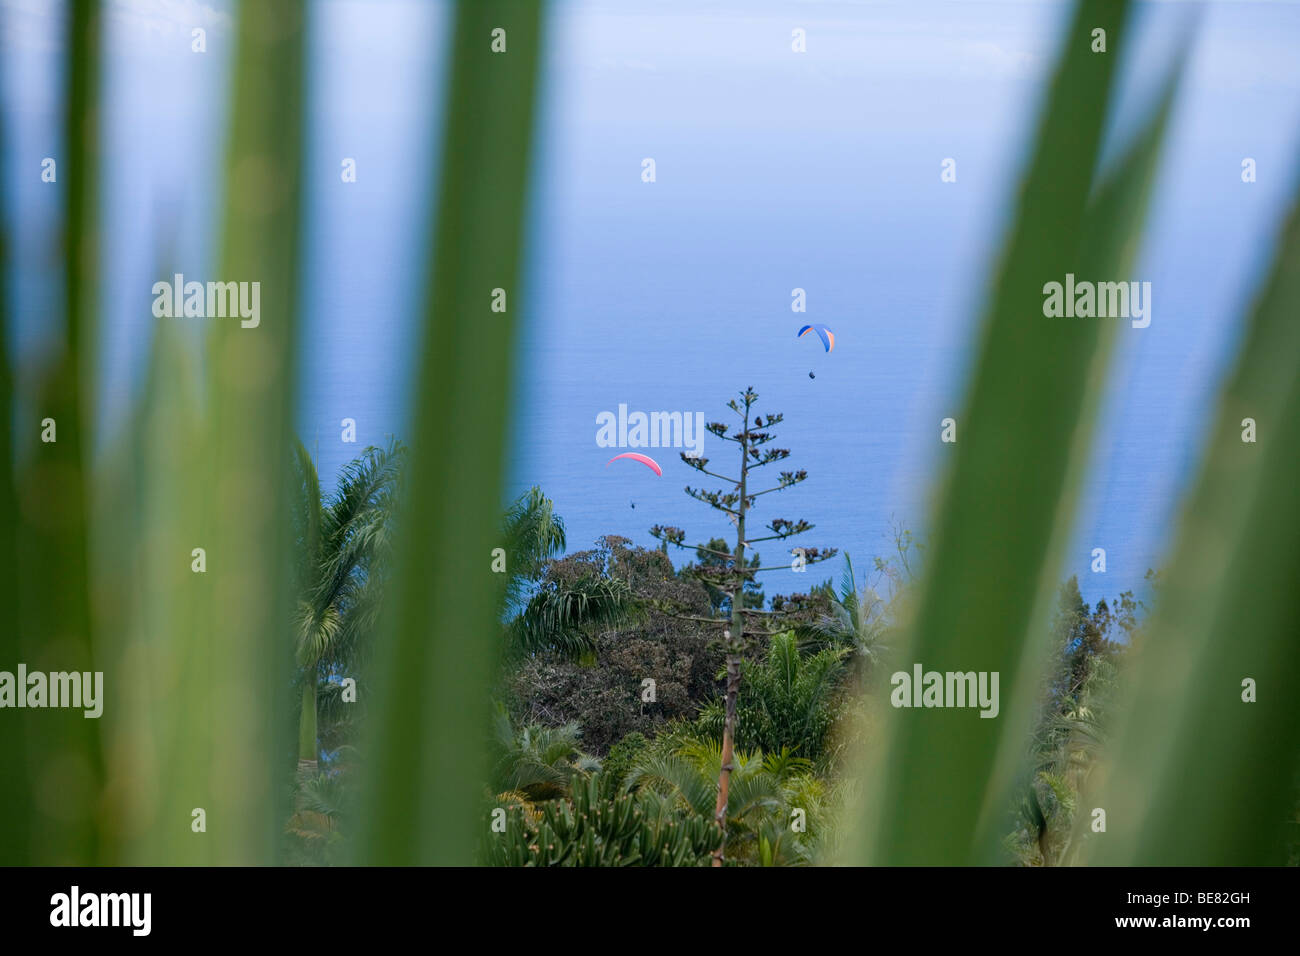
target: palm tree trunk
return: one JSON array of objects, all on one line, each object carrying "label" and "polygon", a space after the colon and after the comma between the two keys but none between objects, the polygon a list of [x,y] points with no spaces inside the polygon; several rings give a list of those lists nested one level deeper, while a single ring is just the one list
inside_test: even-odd
[{"label": "palm tree trunk", "polygon": [[314,667],[304,679],[299,734],[299,770],[316,771],[318,764],[317,741],[317,712],[316,675]]}]

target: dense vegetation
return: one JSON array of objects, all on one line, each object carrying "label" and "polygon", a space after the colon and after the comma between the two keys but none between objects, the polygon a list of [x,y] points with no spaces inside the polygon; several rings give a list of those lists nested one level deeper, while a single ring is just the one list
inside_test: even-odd
[{"label": "dense vegetation", "polygon": [[[887,698],[889,673],[898,665],[892,645],[924,552],[908,530],[897,527],[893,555],[874,558],[864,578],[845,554],[839,579],[814,580],[806,593],[763,595],[752,579],[762,566],[757,553],[740,563],[719,538],[695,549],[693,559],[675,568],[667,552],[683,536],[674,529],[653,528],[659,548],[645,548],[621,537],[603,536],[592,549],[568,552],[563,520],[536,486],[508,507],[499,528],[506,558],[493,721],[479,731],[491,761],[482,790],[484,829],[479,858],[496,865],[708,865],[721,855],[726,865],[803,865],[826,861],[837,846],[836,816],[850,790],[844,762],[869,731],[871,703]],[[383,634],[379,606],[389,571],[394,504],[406,452],[397,444],[367,451],[341,473],[335,493],[323,497],[309,456],[297,449],[300,500],[293,514],[298,561],[299,761],[292,816],[284,830],[289,860],[316,864],[342,863],[356,821],[358,775],[364,772],[358,730],[365,714],[367,648]],[[1006,809],[1006,860],[1024,865],[1069,865],[1089,836],[1083,807],[1107,738],[1107,719],[1118,678],[1140,638],[1145,606],[1130,593],[1088,607],[1073,576],[1062,585],[1051,631],[1052,659],[1041,685],[1041,713],[1026,745],[1018,801]],[[723,828],[716,825],[727,728],[728,653],[737,656],[738,687]],[[761,624],[741,645],[713,625],[729,620],[736,593]],[[773,538],[810,529],[805,523],[775,519]],[[349,697],[343,689],[350,678],[361,691]]]}]

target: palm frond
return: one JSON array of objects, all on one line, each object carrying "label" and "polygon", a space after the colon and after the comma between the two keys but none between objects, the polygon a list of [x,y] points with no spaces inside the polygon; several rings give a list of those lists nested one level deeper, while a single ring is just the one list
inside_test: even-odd
[{"label": "palm frond", "polygon": [[547,584],[535,593],[521,613],[511,622],[510,633],[516,652],[533,653],[552,651],[572,660],[594,654],[598,632],[630,622],[638,612],[632,593],[624,582],[616,578],[598,578],[584,577],[571,584]]}]

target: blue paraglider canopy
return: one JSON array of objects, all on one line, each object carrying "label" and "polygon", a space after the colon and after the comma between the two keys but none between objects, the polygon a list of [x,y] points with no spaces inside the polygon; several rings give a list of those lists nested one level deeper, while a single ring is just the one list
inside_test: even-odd
[{"label": "blue paraglider canopy", "polygon": [[835,344],[835,337],[833,331],[826,326],[821,324],[810,324],[802,327],[797,334],[797,337],[801,337],[810,331],[814,331],[821,340],[826,352],[832,351]]}]

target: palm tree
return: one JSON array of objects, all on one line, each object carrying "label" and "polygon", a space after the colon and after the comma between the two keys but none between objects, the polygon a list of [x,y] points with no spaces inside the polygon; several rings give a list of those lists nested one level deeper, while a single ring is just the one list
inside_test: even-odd
[{"label": "palm tree", "polygon": [[635,602],[628,584],[608,575],[586,574],[574,580],[547,575],[549,563],[567,548],[563,520],[554,513],[553,503],[535,485],[513,502],[503,518],[502,536],[506,543],[509,574],[506,587],[505,612],[510,649],[517,653],[527,654],[552,651],[571,659],[590,659],[595,652],[596,631],[617,626],[635,617]]},{"label": "palm tree", "polygon": [[497,702],[493,729],[494,756],[491,777],[493,792],[521,794],[529,803],[568,796],[574,777],[584,776],[599,769],[600,761],[580,750],[579,744],[581,732],[577,723],[571,722],[555,729],[533,724],[515,728],[504,705]]},{"label": "palm tree", "polygon": [[311,770],[317,765],[317,685],[326,671],[357,664],[366,637],[373,632],[380,604],[379,596],[391,550],[391,518],[396,505],[404,447],[394,439],[386,449],[371,447],[342,469],[334,497],[324,500],[315,466],[301,442],[297,442],[295,459],[298,494],[293,517],[298,560],[295,569],[296,603],[294,620],[296,661],[303,689],[299,726],[299,768]]},{"label": "palm tree", "polygon": [[1010,846],[1023,863],[1046,866],[1071,865],[1087,835],[1075,813],[1081,797],[1090,793],[1093,776],[1108,742],[1107,714],[1117,684],[1117,667],[1105,657],[1093,656],[1083,662],[1086,675],[1058,711],[1047,714],[1035,737],[1033,775],[1023,790],[1020,807],[1021,839],[1013,839]]},{"label": "palm tree", "polygon": [[[758,661],[745,661],[741,667],[750,689],[748,696],[738,703],[736,741],[741,746],[777,752],[783,748],[797,749],[801,756],[816,759],[821,756],[835,717],[836,692],[843,670],[844,647],[830,646],[806,656],[801,654],[794,631],[773,634],[766,657]],[[716,699],[703,706],[696,727],[716,740],[722,739],[726,715],[724,702]]]},{"label": "palm tree", "polygon": [[838,594],[831,596],[829,611],[815,622],[800,629],[800,636],[812,645],[849,648],[862,664],[872,664],[884,649],[881,639],[887,630],[887,603],[875,589],[865,581],[859,586],[850,556],[846,553]]},{"label": "palm tree", "polygon": [[563,520],[555,514],[552,500],[546,497],[538,486],[533,486],[510,504],[503,518],[502,533],[507,553],[507,589],[505,605],[507,616],[511,618],[518,616],[524,608],[529,584],[537,579],[547,561],[563,552],[567,546]]},{"label": "palm tree", "polygon": [[520,653],[554,652],[565,658],[591,663],[594,659],[598,634],[602,629],[615,628],[633,619],[637,612],[635,599],[627,585],[621,579],[586,576],[570,582],[546,581],[535,592],[510,625],[510,636],[513,650]]}]

